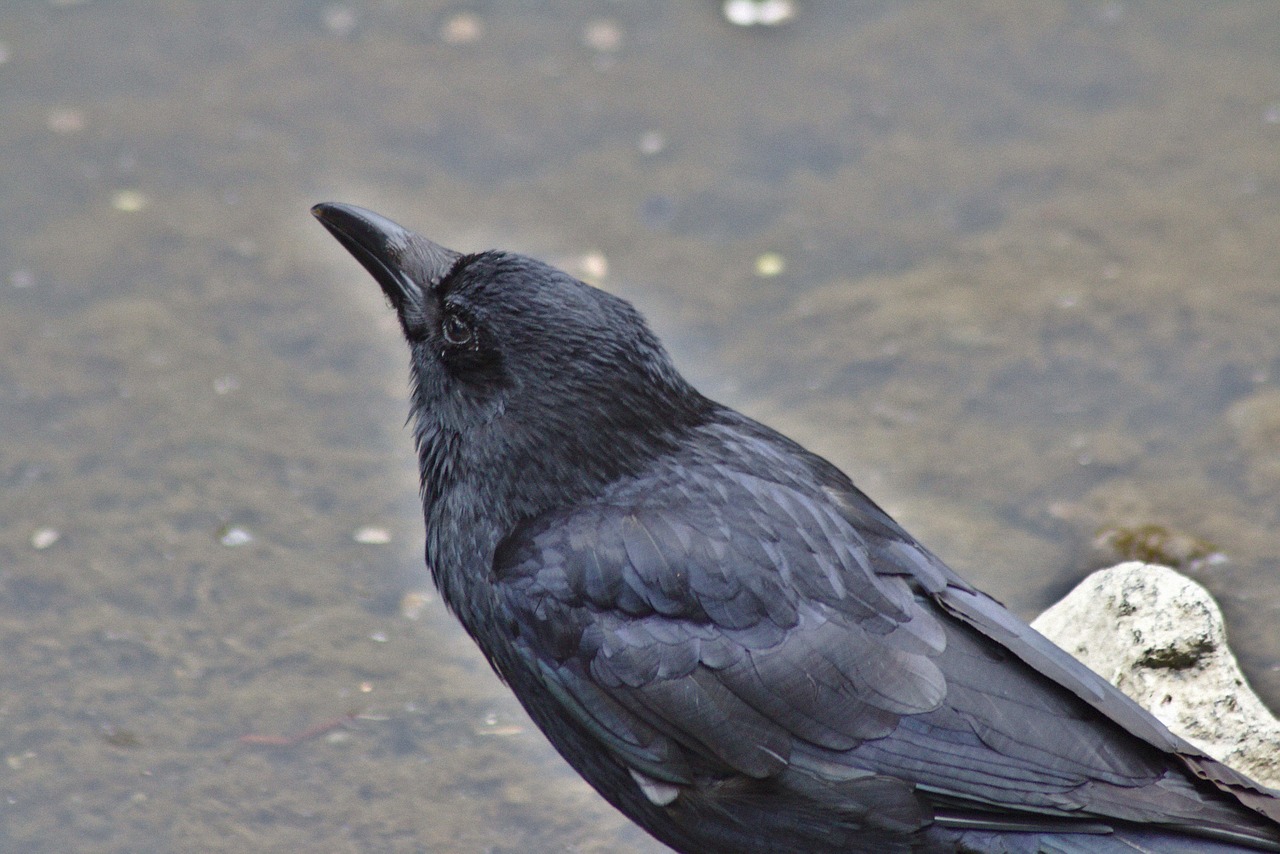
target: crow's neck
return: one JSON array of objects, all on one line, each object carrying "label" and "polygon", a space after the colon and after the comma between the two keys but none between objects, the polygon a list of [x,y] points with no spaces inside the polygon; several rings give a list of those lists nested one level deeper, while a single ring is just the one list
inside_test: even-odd
[{"label": "crow's neck", "polygon": [[513,524],[510,514],[494,485],[468,471],[464,450],[465,437],[435,425],[419,423],[416,432],[420,469],[420,487],[425,523],[425,560],[434,582],[446,604],[474,638],[490,618],[494,607],[488,580],[494,550]]},{"label": "crow's neck", "polygon": [[493,601],[490,580],[495,550],[523,521],[590,501],[616,479],[641,473],[653,459],[678,447],[696,419],[668,420],[660,427],[637,425],[620,430],[616,423],[593,431],[567,428],[550,438],[499,438],[480,428],[463,433],[424,417],[416,425],[426,537],[426,561],[443,599],[473,635],[482,630],[492,614]]}]

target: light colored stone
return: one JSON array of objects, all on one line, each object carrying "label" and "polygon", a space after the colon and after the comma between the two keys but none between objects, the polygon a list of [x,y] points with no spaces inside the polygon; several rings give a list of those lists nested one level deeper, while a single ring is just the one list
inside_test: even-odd
[{"label": "light colored stone", "polygon": [[1167,567],[1131,561],[1094,573],[1033,622],[1032,626],[1120,688],[1178,734],[1211,755],[1268,786],[1280,787],[1280,723],[1249,687],[1227,642],[1223,617],[1215,601],[1204,588]]}]

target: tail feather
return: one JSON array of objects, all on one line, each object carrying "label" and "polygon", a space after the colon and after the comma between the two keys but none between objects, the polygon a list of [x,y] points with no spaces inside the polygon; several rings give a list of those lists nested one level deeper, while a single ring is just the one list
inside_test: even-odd
[{"label": "tail feather", "polygon": [[1276,851],[1280,848],[1261,840],[1232,841],[1174,834],[1146,828],[1125,828],[1109,834],[1054,833],[1007,833],[988,831],[957,831],[951,845],[959,854],[1255,854],[1260,851]]}]

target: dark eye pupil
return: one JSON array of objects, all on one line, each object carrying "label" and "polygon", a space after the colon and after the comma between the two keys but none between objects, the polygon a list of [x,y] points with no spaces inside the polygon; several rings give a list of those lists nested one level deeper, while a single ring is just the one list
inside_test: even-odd
[{"label": "dark eye pupil", "polygon": [[469,324],[464,319],[452,314],[445,317],[442,326],[442,333],[446,342],[452,345],[464,345],[470,343],[473,334]]}]

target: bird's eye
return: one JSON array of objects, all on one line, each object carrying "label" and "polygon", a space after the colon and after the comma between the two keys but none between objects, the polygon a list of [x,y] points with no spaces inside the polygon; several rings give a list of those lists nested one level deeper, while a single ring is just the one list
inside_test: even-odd
[{"label": "bird's eye", "polygon": [[443,318],[441,330],[444,341],[450,345],[457,347],[471,344],[474,338],[474,333],[472,327],[466,320],[455,313],[449,313]]}]

